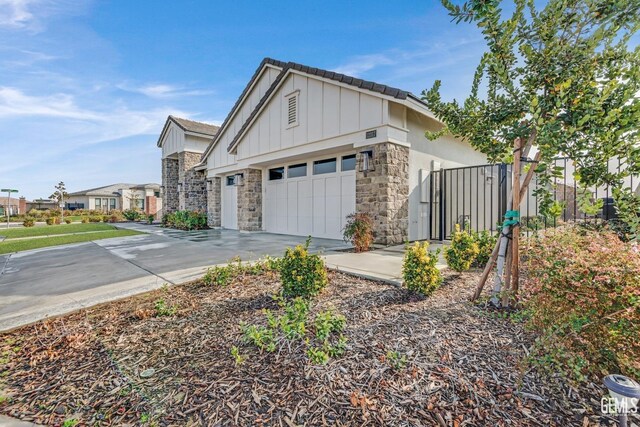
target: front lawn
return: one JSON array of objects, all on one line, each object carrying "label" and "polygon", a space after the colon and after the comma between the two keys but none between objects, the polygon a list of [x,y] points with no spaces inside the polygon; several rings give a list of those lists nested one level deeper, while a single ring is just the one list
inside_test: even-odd
[{"label": "front lawn", "polygon": [[46,236],[74,233],[103,231],[110,230],[116,230],[115,226],[103,223],[81,223],[79,224],[67,224],[53,225],[39,226],[20,228],[12,228],[4,229],[0,228],[0,236],[4,236],[8,239],[25,237]]},{"label": "front lawn", "polygon": [[84,232],[80,234],[58,235],[54,235],[50,237],[41,237],[26,239],[8,239],[0,243],[0,254],[10,253],[46,247],[91,241],[96,240],[109,238],[130,236],[144,233],[132,230],[117,229],[111,226],[112,229],[104,231],[88,232]]},{"label": "front lawn", "polygon": [[[312,312],[331,309],[346,316],[347,352],[323,365],[311,363],[300,342],[293,341],[272,352],[262,352],[243,342],[239,322],[265,324],[264,308],[278,310],[271,296],[282,288],[274,272],[257,276],[242,276],[222,288],[200,282],[167,288],[99,306],[18,329],[0,338],[0,413],[43,424],[59,424],[72,419],[87,425],[310,425],[402,425],[481,426],[595,425],[606,422],[598,410],[602,389],[591,383],[570,386],[560,378],[547,379],[520,365],[534,339],[519,323],[499,318],[467,302],[479,275],[473,273],[458,275],[445,273],[445,283],[430,298],[422,298],[394,286],[330,272],[328,287],[315,299]],[[238,349],[235,359],[229,352],[235,345]]]}]

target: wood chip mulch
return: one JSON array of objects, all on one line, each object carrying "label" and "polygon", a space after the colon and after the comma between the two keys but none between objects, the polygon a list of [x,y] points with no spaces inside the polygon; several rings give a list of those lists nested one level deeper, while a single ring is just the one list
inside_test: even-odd
[{"label": "wood chip mulch", "polygon": [[[543,376],[521,364],[535,338],[518,324],[501,318],[468,302],[479,274],[447,275],[444,285],[430,298],[420,298],[394,286],[330,272],[330,285],[316,301],[313,311],[332,308],[346,316],[348,345],[345,355],[320,366],[310,363],[300,342],[265,354],[241,342],[239,322],[264,323],[263,308],[277,308],[270,296],[280,288],[277,275],[245,276],[227,288],[214,288],[195,283],[160,290],[103,305],[39,323],[0,336],[0,413],[40,424],[60,425],[66,420],[78,420],[80,425],[126,425],[351,426],[571,426],[614,425],[613,419],[600,414],[600,398],[605,392],[596,382],[573,385],[559,378]],[[154,303],[160,299],[179,308],[175,316],[155,317]],[[406,357],[405,368],[393,368],[386,354],[391,351]],[[246,361],[237,367],[229,352],[237,344]]]}]

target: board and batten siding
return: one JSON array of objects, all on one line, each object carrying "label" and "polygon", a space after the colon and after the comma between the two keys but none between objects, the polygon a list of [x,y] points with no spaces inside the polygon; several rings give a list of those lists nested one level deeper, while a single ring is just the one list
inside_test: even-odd
[{"label": "board and batten siding", "polygon": [[[385,101],[381,98],[295,73],[291,73],[271,98],[268,104],[258,116],[239,142],[237,149],[237,159],[239,160],[332,138],[383,125]],[[287,96],[298,92],[298,124],[291,127],[287,125]]]},{"label": "board and batten siding", "polygon": [[166,158],[171,155],[179,152],[183,150],[185,143],[184,139],[185,137],[184,133],[175,123],[171,122],[167,131],[164,139],[162,142],[162,158]]},{"label": "board and batten siding", "polygon": [[225,128],[214,148],[207,160],[207,166],[209,169],[222,167],[234,164],[236,163],[235,155],[228,153],[227,148],[237,133],[278,75],[281,70],[271,67],[267,67],[257,81],[242,106]]}]

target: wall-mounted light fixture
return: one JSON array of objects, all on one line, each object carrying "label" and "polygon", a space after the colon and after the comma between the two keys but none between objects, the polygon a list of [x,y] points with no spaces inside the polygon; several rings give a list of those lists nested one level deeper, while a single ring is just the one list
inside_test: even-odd
[{"label": "wall-mounted light fixture", "polygon": [[236,175],[235,173],[235,178],[234,182],[235,186],[242,186],[244,183],[244,174],[242,173],[237,173]]},{"label": "wall-mounted light fixture", "polygon": [[374,170],[373,157],[373,150],[365,150],[360,152],[361,156],[361,161],[360,170],[361,172],[372,171]]},{"label": "wall-mounted light fixture", "polygon": [[182,191],[182,183],[178,183],[177,186],[177,191],[180,192]]},{"label": "wall-mounted light fixture", "polygon": [[164,194],[165,190],[165,186],[163,185],[161,186],[160,187],[160,193],[163,194]]},{"label": "wall-mounted light fixture", "polygon": [[206,183],[206,187],[207,191],[211,191],[212,189],[212,182],[211,180],[207,180]]}]

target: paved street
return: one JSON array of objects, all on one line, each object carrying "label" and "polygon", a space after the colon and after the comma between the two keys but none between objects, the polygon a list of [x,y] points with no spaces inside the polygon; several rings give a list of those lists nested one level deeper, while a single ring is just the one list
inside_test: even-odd
[{"label": "paved street", "polygon": [[[50,316],[57,315],[102,302],[157,288],[166,283],[174,284],[192,280],[201,276],[208,266],[225,263],[237,255],[243,260],[254,260],[265,255],[282,256],[284,248],[305,242],[305,237],[262,233],[244,233],[228,230],[208,230],[185,232],[138,224],[124,224],[120,227],[143,231],[150,234],[102,240],[58,247],[47,248],[0,256],[0,330],[6,330]],[[338,240],[312,239],[312,251],[326,253],[348,246],[343,242]]]}]

